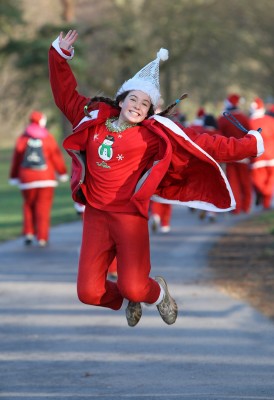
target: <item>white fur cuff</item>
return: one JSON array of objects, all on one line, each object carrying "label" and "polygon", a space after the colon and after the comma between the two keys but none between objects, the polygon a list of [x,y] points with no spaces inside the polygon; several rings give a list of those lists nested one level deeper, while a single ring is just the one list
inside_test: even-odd
[{"label": "white fur cuff", "polygon": [[261,135],[261,133],[256,130],[251,130],[247,133],[250,134],[256,137],[257,141],[257,156],[259,156],[264,153],[264,144],[263,139]]}]

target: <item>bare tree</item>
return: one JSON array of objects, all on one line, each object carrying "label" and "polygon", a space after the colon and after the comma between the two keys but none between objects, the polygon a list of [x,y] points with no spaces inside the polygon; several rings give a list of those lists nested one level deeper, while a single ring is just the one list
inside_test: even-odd
[{"label": "bare tree", "polygon": [[63,11],[62,16],[64,21],[68,23],[73,22],[75,19],[75,5],[74,0],[61,0],[62,8],[63,6]]}]

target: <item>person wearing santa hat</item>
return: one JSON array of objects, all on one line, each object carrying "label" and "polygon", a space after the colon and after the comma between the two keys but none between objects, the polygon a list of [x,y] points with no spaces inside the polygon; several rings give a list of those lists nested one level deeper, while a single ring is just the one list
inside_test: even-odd
[{"label": "person wearing santa hat", "polygon": [[[226,174],[236,200],[236,208],[231,212],[234,214],[245,213],[249,213],[252,205],[252,185],[250,167],[250,157],[246,157],[240,160],[231,161],[226,164]],[[250,130],[249,119],[247,115],[239,109],[240,97],[238,94],[234,93],[228,96],[224,103],[224,111],[228,111],[230,113],[248,130]],[[241,138],[245,135],[242,131],[235,126],[222,115],[217,119],[219,129],[224,136],[228,138],[232,137]]]},{"label": "person wearing santa hat", "polygon": [[196,130],[197,132],[202,133],[203,133],[204,122],[205,114],[206,116],[205,109],[202,107],[201,107],[197,110],[196,117],[193,121],[189,126],[191,128]]},{"label": "person wearing santa hat", "polygon": [[[65,139],[63,145],[72,159],[71,189],[73,199],[86,205],[84,216],[82,242],[78,270],[77,289],[79,300],[86,304],[118,310],[127,302],[126,317],[128,325],[132,327],[139,323],[143,310],[143,304],[156,306],[163,321],[169,325],[175,323],[178,313],[177,303],[170,294],[165,280],[162,276],[151,277],[148,217],[150,199],[172,204],[176,204],[222,212],[235,208],[235,201],[229,184],[217,162],[257,156],[263,152],[263,141],[258,131],[251,131],[243,138],[227,138],[221,135],[199,134],[194,130],[182,126],[165,117],[179,102],[182,96],[156,116],[155,111],[160,98],[159,63],[168,59],[168,50],[160,49],[156,58],[121,85],[113,99],[100,96],[89,98],[77,92],[77,82],[68,62],[74,55],[74,45],[78,36],[77,31],[71,30],[64,35],[62,31],[51,46],[49,52],[49,63],[50,81],[55,103],[73,125],[73,133]],[[107,279],[107,269],[116,256],[117,262],[118,279],[115,283]]]},{"label": "person wearing santa hat", "polygon": [[257,195],[256,204],[262,204],[263,208],[267,210],[271,208],[274,189],[274,119],[271,115],[266,115],[265,111],[266,111],[264,102],[261,98],[257,97],[251,102],[250,109],[250,125],[251,129],[256,129],[261,128],[262,130],[261,134],[264,141],[265,152],[261,156],[251,159],[251,171],[252,181]]},{"label": "person wearing santa hat", "polygon": [[34,111],[30,114],[29,123],[23,133],[17,139],[14,150],[10,172],[9,183],[13,185],[17,185],[21,191],[23,199],[23,232],[26,245],[31,245],[36,236],[39,246],[44,247],[48,244],[49,238],[50,220],[50,216],[54,195],[54,188],[58,185],[56,175],[61,182],[68,181],[67,170],[64,157],[54,137],[46,128],[46,117],[41,111]]}]

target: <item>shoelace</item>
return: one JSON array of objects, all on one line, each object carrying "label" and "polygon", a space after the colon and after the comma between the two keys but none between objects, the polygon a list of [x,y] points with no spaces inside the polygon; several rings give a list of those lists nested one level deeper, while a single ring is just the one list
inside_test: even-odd
[{"label": "shoelace", "polygon": [[[239,122],[235,116],[230,113],[226,111],[224,113],[223,111],[223,116],[235,126],[239,128],[242,131],[246,133],[248,133],[248,130]],[[262,132],[262,129],[260,127],[257,131],[260,133]]]}]

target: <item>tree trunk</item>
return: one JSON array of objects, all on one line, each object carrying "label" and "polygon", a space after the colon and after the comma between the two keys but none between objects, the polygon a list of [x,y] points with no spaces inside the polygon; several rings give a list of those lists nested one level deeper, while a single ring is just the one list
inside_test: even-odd
[{"label": "tree trunk", "polygon": [[65,22],[70,22],[74,21],[75,17],[75,15],[74,0],[61,0],[61,3],[63,7],[63,11],[62,16]]}]

